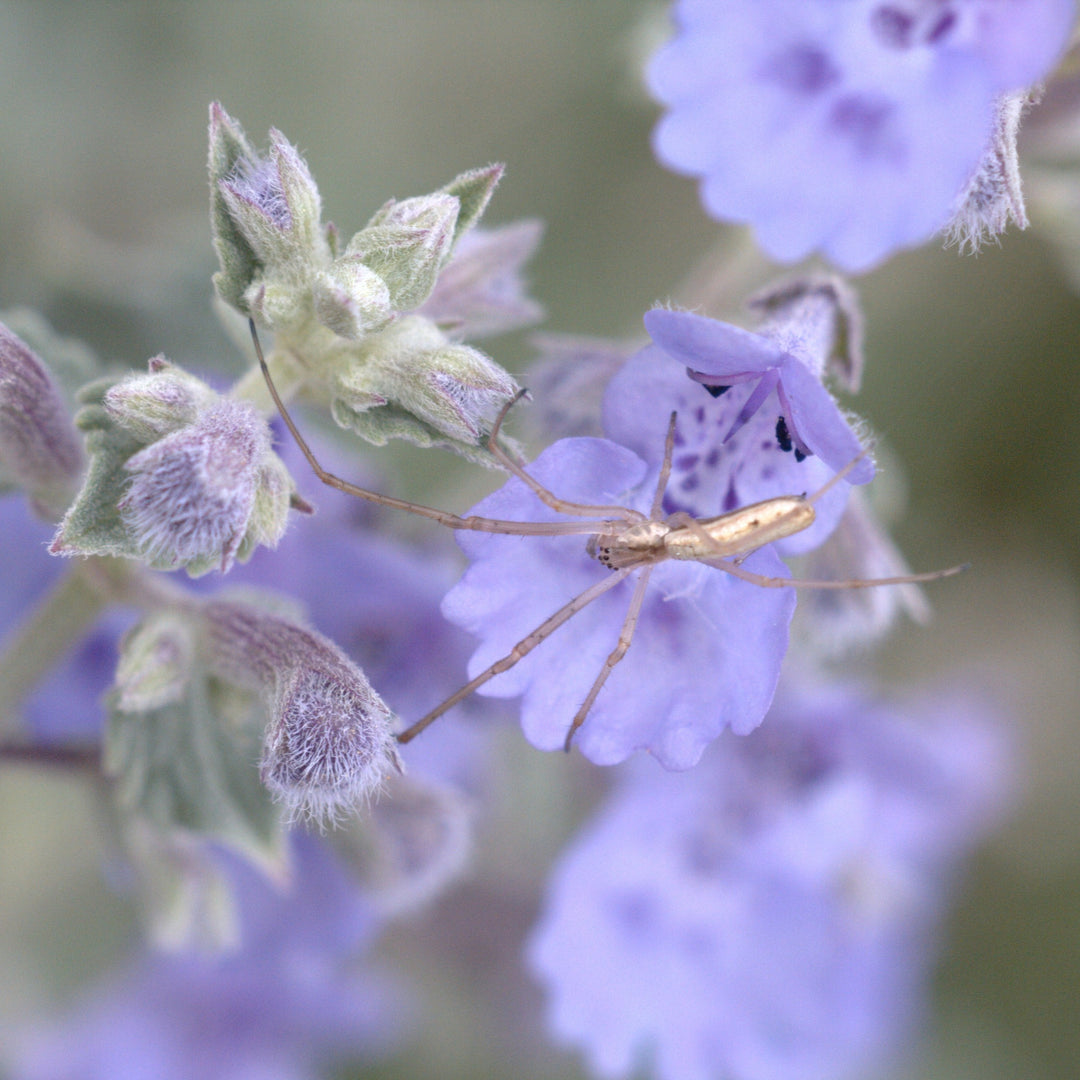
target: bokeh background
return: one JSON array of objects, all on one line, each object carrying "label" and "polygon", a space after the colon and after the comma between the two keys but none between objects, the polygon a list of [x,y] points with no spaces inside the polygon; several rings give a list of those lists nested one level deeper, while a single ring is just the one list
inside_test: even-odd
[{"label": "bokeh background", "polygon": [[[323,194],[325,213],[349,236],[383,200],[430,191],[464,169],[501,159],[508,172],[485,218],[489,225],[538,216],[548,229],[530,273],[533,293],[547,308],[546,331],[626,337],[641,333],[641,316],[655,301],[704,289],[731,311],[742,296],[707,278],[718,245],[741,240],[703,217],[692,183],[665,173],[649,155],[649,133],[657,112],[639,85],[640,62],[665,32],[664,5],[617,0],[306,0],[300,2],[38,3],[0,2],[0,308],[30,304],[107,356],[140,365],[158,351],[199,370],[239,371],[245,360],[210,311],[212,270],[205,167],[207,103],[219,99],[259,146],[273,124],[305,152]],[[1017,811],[972,866],[946,934],[921,1077],[1005,1080],[1075,1077],[1080,1055],[1080,603],[1080,297],[1070,284],[1068,230],[1032,206],[1036,226],[968,258],[932,245],[897,257],[856,283],[865,305],[868,366],[855,409],[868,419],[895,461],[886,479],[907,501],[893,534],[919,569],[971,560],[973,571],[931,590],[936,617],[928,627],[902,626],[876,661],[882,680],[897,687],[966,675],[986,683],[1014,717],[1023,764]],[[387,1075],[579,1076],[574,1055],[542,1050],[540,993],[522,989],[535,1014],[519,1045],[481,990],[521,974],[513,944],[538,902],[535,883],[571,826],[560,809],[543,805],[544,777],[566,762],[531,754],[520,758],[529,775],[501,805],[498,827],[480,864],[512,897],[474,883],[417,918],[382,946],[433,988],[414,1048],[380,1069]],[[36,1016],[56,1011],[127,947],[134,918],[101,877],[103,849],[89,793],[76,779],[8,766],[0,779],[0,1039]],[[459,511],[493,478],[447,459],[387,448],[367,451],[399,486]],[[511,372],[524,373],[534,352],[525,333],[495,341],[489,349]],[[453,929],[472,951],[455,959],[441,930]]]}]

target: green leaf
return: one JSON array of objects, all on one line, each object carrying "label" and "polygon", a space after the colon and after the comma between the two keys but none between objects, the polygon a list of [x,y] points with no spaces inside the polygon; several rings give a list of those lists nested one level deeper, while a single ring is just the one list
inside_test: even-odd
[{"label": "green leaf", "polygon": [[65,515],[50,550],[55,554],[104,555],[133,558],[141,558],[138,545],[123,521],[118,506],[126,491],[131,476],[123,468],[125,461],[149,444],[122,427],[109,415],[102,402],[107,391],[118,379],[104,378],[91,383],[78,394],[84,406],[75,417],[76,426],[84,432],[90,465],[78,496]]},{"label": "green leaf", "polygon": [[279,873],[284,859],[282,816],[261,781],[258,766],[267,716],[256,696],[221,683],[209,676],[199,654],[195,622],[182,625],[175,612],[149,617],[129,639],[145,655],[156,622],[173,650],[184,631],[190,639],[182,651],[193,658],[188,679],[181,689],[173,678],[167,700],[157,707],[130,711],[121,707],[121,693],[115,690],[107,698],[108,716],[103,755],[105,772],[113,779],[116,806],[127,823],[138,822],[165,839],[176,834],[227,844],[269,872]]}]

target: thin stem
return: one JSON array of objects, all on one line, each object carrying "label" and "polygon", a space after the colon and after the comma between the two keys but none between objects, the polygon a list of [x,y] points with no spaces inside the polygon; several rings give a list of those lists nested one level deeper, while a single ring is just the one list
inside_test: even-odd
[{"label": "thin stem", "polygon": [[18,726],[15,716],[23,700],[42,678],[83,635],[108,604],[107,594],[87,576],[81,563],[71,565],[25,622],[4,640],[0,658],[0,732],[14,733]]},{"label": "thin stem", "polygon": [[65,747],[45,745],[37,746],[9,743],[0,743],[0,761],[43,766],[75,769],[96,770],[100,768],[100,749],[96,746],[80,747]]}]

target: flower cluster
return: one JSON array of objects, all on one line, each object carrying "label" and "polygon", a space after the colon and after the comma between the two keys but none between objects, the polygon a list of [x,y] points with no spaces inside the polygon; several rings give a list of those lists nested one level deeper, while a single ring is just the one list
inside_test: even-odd
[{"label": "flower cluster", "polygon": [[480,233],[472,232],[504,170],[498,165],[463,173],[434,194],[387,202],[340,250],[336,228],[321,223],[321,198],[306,162],[278,131],[271,131],[269,154],[258,155],[235,120],[216,104],[211,107],[210,166],[214,244],[222,267],[214,279],[219,296],[233,307],[276,333],[278,350],[269,360],[297,384],[306,384],[329,401],[335,421],[378,444],[397,436],[425,446],[446,445],[469,457],[483,460],[481,445],[500,410],[519,390],[513,379],[481,351],[457,339],[464,335],[479,337],[536,321],[542,310],[523,294],[519,270],[539,240],[539,227],[532,221]]},{"label": "flower cluster", "polygon": [[149,362],[149,373],[91,385],[81,395],[84,406],[75,421],[86,434],[91,464],[81,490],[65,516],[50,550],[58,555],[104,555],[134,557],[158,569],[186,568],[193,577],[217,567],[226,572],[237,558],[244,562],[258,545],[275,545],[284,532],[289,509],[310,510],[296,495],[290,476],[272,449],[268,424],[251,404],[222,397],[201,381],[158,356]]},{"label": "flower cluster", "polygon": [[[429,194],[384,202],[348,240],[322,218],[322,198],[304,156],[275,129],[262,153],[219,104],[210,107],[210,199],[217,299],[249,321],[259,363],[222,391],[158,355],[141,374],[98,367],[65,377],[42,340],[0,325],[0,483],[29,497],[0,503],[0,529],[12,554],[0,564],[0,758],[75,765],[103,789],[122,878],[153,946],[58,1026],[21,1041],[10,1063],[14,1080],[162,1077],[310,1077],[345,1056],[371,1058],[398,1036],[396,995],[356,963],[389,920],[431,900],[468,865],[477,813],[530,790],[527,777],[496,783],[499,751],[469,693],[515,699],[526,740],[539,750],[579,749],[609,793],[557,864],[526,960],[547,991],[554,1037],[582,1050],[595,1075],[669,1080],[833,1080],[884,1065],[911,1039],[938,928],[961,860],[1000,814],[1010,785],[1009,747],[991,708],[961,688],[885,703],[868,683],[828,673],[833,654],[876,643],[901,609],[921,618],[926,606],[906,568],[862,491],[878,471],[868,430],[833,394],[858,391],[864,359],[861,306],[841,277],[799,274],[751,295],[752,329],[666,304],[649,311],[635,343],[547,336],[535,386],[544,436],[560,436],[529,465],[501,425],[521,392],[515,379],[471,343],[539,320],[521,274],[543,231],[537,221],[479,227],[503,166],[468,170]],[[1015,145],[1020,118],[1065,41],[1073,0],[676,0],[677,35],[651,61],[648,83],[666,107],[654,140],[661,161],[696,178],[714,217],[752,223],[766,253],[786,261],[820,251],[846,270],[863,270],[946,227],[963,247],[1025,218]],[[276,451],[273,405],[294,437],[317,423],[294,399],[376,446],[396,437],[506,469],[511,478],[463,518],[327,473],[318,431]],[[454,528],[469,565],[455,586],[452,557],[387,528],[377,504]],[[289,472],[309,466],[336,490],[317,519]],[[898,592],[821,592],[792,633],[798,587],[869,586],[883,579]],[[333,836],[300,835],[305,818]]]}]

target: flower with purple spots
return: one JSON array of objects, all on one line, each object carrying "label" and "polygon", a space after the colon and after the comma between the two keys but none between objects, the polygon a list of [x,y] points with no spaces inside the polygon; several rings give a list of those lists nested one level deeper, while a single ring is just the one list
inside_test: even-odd
[{"label": "flower with purple spots", "polygon": [[737,0],[681,0],[673,7],[678,34],[655,55],[648,73],[651,90],[669,108],[654,134],[657,155],[668,167],[701,179],[701,197],[708,212],[719,219],[754,224],[759,244],[774,258],[791,262],[819,250],[848,271],[865,271],[897,249],[919,244],[947,225],[959,198],[991,145],[999,96],[1042,80],[1064,45],[1075,14],[1073,0],[1022,0],[1004,5],[993,0],[770,0],[749,4]]},{"label": "flower with purple spots", "polygon": [[[597,764],[613,765],[638,750],[649,750],[666,768],[683,769],[694,766],[706,745],[726,728],[745,735],[759,724],[770,704],[786,648],[795,599],[793,590],[763,588],[699,562],[671,559],[635,573],[652,572],[626,662],[615,664],[575,740],[584,755]],[[738,423],[744,402],[743,390],[714,398],[654,345],[627,362],[609,385],[604,404],[604,425],[610,439],[576,438],[557,441],[530,466],[531,475],[562,498],[590,504],[620,504],[647,515],[654,497],[671,413],[677,414],[672,465],[662,510],[704,519],[768,498],[818,490],[835,472],[817,455],[799,459],[777,445],[774,413],[762,408]],[[472,565],[443,603],[445,616],[482,638],[469,666],[473,678],[509,653],[551,615],[587,589],[601,587],[608,573],[580,536],[517,536],[467,533],[458,538]],[[481,688],[494,696],[522,696],[521,719],[527,739],[540,749],[562,748],[574,718],[620,638],[635,586],[633,573],[586,606],[510,668]],[[516,477],[472,510],[481,516],[524,521],[555,521],[561,518]],[[790,555],[821,544],[843,514],[848,485],[840,482],[819,500],[814,524],[774,546]],[[788,575],[771,543],[742,560],[744,569],[774,578]]]},{"label": "flower with purple spots", "polygon": [[934,953],[934,937],[959,860],[982,836],[1000,810],[1007,785],[1006,753],[1001,734],[981,703],[959,691],[896,707],[854,688],[781,693],[765,725],[744,739],[720,738],[692,773],[675,776],[637,760],[612,796],[564,855],[551,880],[545,911],[529,945],[530,964],[549,994],[549,1023],[559,1040],[582,1048],[595,1075],[609,1078],[647,1074],[661,1080],[825,1080],[869,1074],[908,1043]]}]

